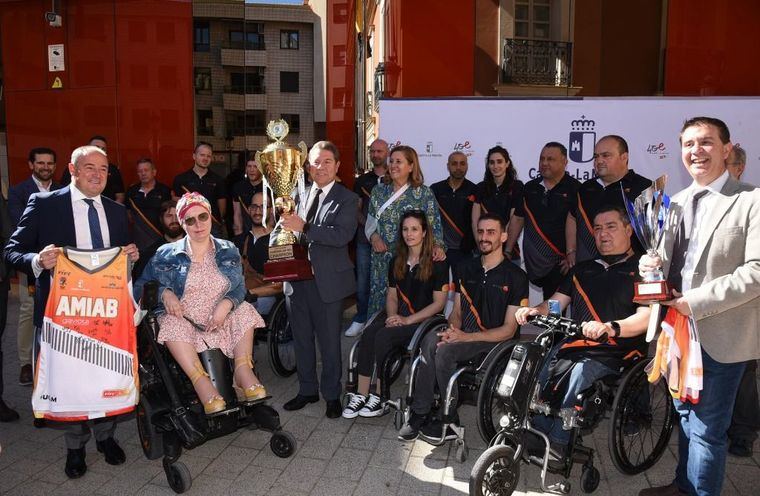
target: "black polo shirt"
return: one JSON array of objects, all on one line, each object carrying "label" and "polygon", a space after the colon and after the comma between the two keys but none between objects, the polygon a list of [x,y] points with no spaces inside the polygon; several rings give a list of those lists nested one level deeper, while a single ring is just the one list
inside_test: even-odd
[{"label": "black polo shirt", "polygon": [[[375,174],[374,170],[371,170],[355,179],[353,190],[360,198],[362,202],[362,215],[366,218],[368,211],[372,189],[381,181],[382,177]],[[359,225],[357,231],[356,238],[357,242],[366,244],[369,243],[364,232],[363,225]]]},{"label": "black polo shirt", "polygon": [[225,199],[225,185],[222,177],[210,170],[202,177],[198,176],[192,168],[187,171],[179,174],[174,178],[173,185],[173,192],[179,197],[188,192],[197,192],[204,196],[211,204],[212,214],[217,222],[222,222],[217,199]]},{"label": "black polo shirt", "polygon": [[241,255],[242,260],[246,261],[250,267],[260,274],[264,274],[264,265],[268,260],[268,252],[270,237],[269,233],[254,240],[254,235],[249,231],[239,235],[233,240]]},{"label": "black polo shirt", "polygon": [[542,177],[529,181],[524,188],[524,201],[525,223],[523,241],[523,251],[527,272],[531,280],[540,279],[556,268],[566,255],[566,244],[565,227],[567,215],[573,208],[580,182],[565,171],[564,177],[552,188],[546,191]]},{"label": "black polo shirt", "polygon": [[[576,261],[593,260],[599,256],[593,235],[593,219],[600,207],[608,205],[614,205],[625,209],[622,191],[629,200],[634,201],[642,191],[652,185],[652,180],[636,174],[631,168],[626,175],[618,181],[604,187],[596,177],[582,183],[578,191],[572,213],[576,221],[577,231],[577,247]],[[643,249],[634,233],[631,237],[633,249],[638,253],[644,253]]]},{"label": "black polo shirt", "polygon": [[514,207],[516,216],[524,217],[523,206],[523,192],[524,186],[522,182],[518,180],[514,180],[508,185],[506,181],[494,191],[488,194],[485,181],[479,183],[476,188],[476,202],[481,205],[481,213],[494,213],[500,216],[508,223],[510,219],[510,212]]},{"label": "black polo shirt", "polygon": [[408,316],[417,312],[433,303],[433,291],[447,292],[449,283],[449,270],[447,261],[433,262],[433,270],[430,278],[426,281],[421,281],[417,278],[419,271],[419,263],[411,268],[407,263],[404,278],[396,281],[392,262],[389,267],[388,284],[389,290],[396,289],[398,302],[398,314],[402,316]]},{"label": "black polo shirt", "polygon": [[502,326],[505,322],[506,309],[509,305],[518,306],[528,305],[529,285],[527,275],[523,270],[505,258],[502,263],[485,272],[482,266],[480,257],[466,260],[458,265],[456,278],[457,290],[460,294],[462,321],[462,330],[466,332],[477,332]]},{"label": "black polo shirt", "polygon": [[[624,261],[609,265],[600,260],[590,260],[576,264],[568,273],[560,285],[557,291],[571,298],[573,320],[580,321],[596,321],[605,322],[621,320],[634,314],[640,305],[633,302],[634,292],[634,284],[638,279],[638,255],[634,254]],[[563,345],[563,350],[576,351],[572,348],[592,348],[604,355],[619,359],[636,350],[645,356],[647,349],[644,334],[633,338],[610,338],[606,344],[581,339],[572,341]]]},{"label": "black polo shirt", "polygon": [[443,227],[443,237],[447,249],[456,249],[468,252],[474,248],[474,240],[472,232],[471,212],[476,195],[476,185],[465,178],[460,186],[455,191],[450,185],[448,179],[442,181],[435,183],[430,187],[437,200]]},{"label": "black polo shirt", "polygon": [[250,184],[252,183],[246,178],[235,183],[232,188],[232,198],[233,202],[241,203],[242,208],[245,210],[250,206],[253,195],[263,191],[263,181],[256,185]]},{"label": "black polo shirt", "polygon": [[128,210],[132,211],[135,216],[143,216],[155,227],[160,230],[161,228],[160,210],[161,204],[165,201],[171,200],[171,189],[166,185],[156,181],[155,187],[146,194],[140,191],[141,186],[140,182],[131,186],[126,193],[126,206]]},{"label": "black polo shirt", "polygon": [[[115,201],[115,195],[118,193],[125,193],[125,188],[124,183],[118,167],[116,164],[109,163],[107,182],[105,188],[101,194],[106,197]],[[65,167],[61,179],[61,184],[65,186],[69,185],[71,182],[71,176],[67,166]]]}]

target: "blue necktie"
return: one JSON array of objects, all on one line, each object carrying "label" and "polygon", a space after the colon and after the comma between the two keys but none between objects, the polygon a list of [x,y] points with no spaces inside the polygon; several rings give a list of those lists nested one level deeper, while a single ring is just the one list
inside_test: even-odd
[{"label": "blue necktie", "polygon": [[94,199],[83,199],[89,205],[88,212],[88,220],[93,249],[99,249],[104,248],[103,239],[97,210],[94,206]]}]

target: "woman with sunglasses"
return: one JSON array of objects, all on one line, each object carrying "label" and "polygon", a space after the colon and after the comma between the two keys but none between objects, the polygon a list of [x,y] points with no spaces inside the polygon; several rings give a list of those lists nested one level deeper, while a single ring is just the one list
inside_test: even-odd
[{"label": "woman with sunglasses", "polygon": [[494,213],[502,217],[507,224],[508,237],[505,246],[505,253],[512,254],[524,224],[523,195],[523,183],[516,178],[517,174],[509,153],[504,147],[498,145],[488,150],[486,157],[486,167],[484,175],[484,180],[477,185],[476,200],[471,211],[473,232],[477,232],[477,221],[483,213]]},{"label": "woman with sunglasses", "polygon": [[445,259],[445,245],[443,239],[442,226],[437,202],[430,188],[425,185],[417,153],[412,147],[400,145],[393,148],[390,153],[388,172],[383,179],[383,183],[378,185],[372,190],[365,229],[365,233],[370,241],[372,248],[370,272],[370,298],[367,315],[371,316],[384,309],[388,279],[388,267],[396,250],[399,233],[400,220],[403,213],[412,210],[420,210],[426,217],[433,239],[433,260],[440,261]]},{"label": "woman with sunglasses", "polygon": [[399,242],[396,256],[388,271],[388,284],[385,308],[364,330],[360,341],[358,357],[358,381],[356,394],[349,394],[348,403],[341,415],[346,418],[382,416],[387,411],[381,400],[379,376],[374,393],[370,393],[370,378],[373,366],[382,364],[386,356],[395,348],[408,344],[418,325],[428,318],[443,311],[447,297],[449,277],[447,261],[433,261],[434,243],[426,215],[422,211],[414,210],[403,213],[398,232]]},{"label": "woman with sunglasses", "polygon": [[206,198],[195,192],[183,195],[177,204],[177,218],[188,235],[178,241],[161,246],[146,268],[136,286],[140,287],[147,281],[154,279],[159,283],[159,329],[158,341],[165,344],[177,362],[190,379],[207,415],[217,413],[227,408],[225,402],[209,378],[198,357],[198,353],[211,348],[219,348],[227,357],[234,357],[234,379],[240,401],[253,401],[266,396],[266,390],[252,371],[252,351],[254,330],[265,326],[262,318],[251,305],[243,300],[246,292],[243,279],[240,254],[233,243],[211,236],[211,206]]}]

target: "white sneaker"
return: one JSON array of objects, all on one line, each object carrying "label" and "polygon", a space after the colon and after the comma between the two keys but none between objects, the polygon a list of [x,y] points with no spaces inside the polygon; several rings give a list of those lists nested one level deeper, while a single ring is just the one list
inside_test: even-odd
[{"label": "white sneaker", "polygon": [[354,337],[360,335],[364,329],[365,323],[353,322],[352,323],[345,332],[345,337]]},{"label": "white sneaker", "polygon": [[364,406],[359,410],[358,415],[365,418],[376,417],[384,415],[389,412],[386,406],[379,396],[371,393],[366,399]]},{"label": "white sneaker", "polygon": [[367,399],[364,395],[358,394],[348,393],[349,401],[342,413],[342,417],[348,419],[352,419],[357,417],[360,411],[365,405]]}]

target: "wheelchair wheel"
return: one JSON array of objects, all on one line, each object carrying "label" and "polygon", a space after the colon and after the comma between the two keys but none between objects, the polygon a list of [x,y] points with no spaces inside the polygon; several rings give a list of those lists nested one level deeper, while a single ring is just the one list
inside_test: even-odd
[{"label": "wheelchair wheel", "polygon": [[192,477],[189,470],[183,462],[176,462],[170,463],[165,460],[163,464],[168,484],[175,493],[181,494],[189,490],[192,485]]},{"label": "wheelchair wheel", "polygon": [[665,381],[661,381],[653,385],[649,383],[644,369],[652,359],[642,359],[627,372],[619,385],[613,404],[609,433],[609,447],[613,462],[622,473],[633,475],[641,473],[654,465],[666,449],[674,426],[675,409]]},{"label": "wheelchair wheel", "polygon": [[498,397],[496,393],[496,387],[510,359],[511,353],[505,353],[498,360],[494,360],[489,366],[484,375],[482,383],[479,389],[477,401],[477,407],[478,413],[477,418],[479,431],[483,440],[488,443],[492,440],[499,428],[499,422],[502,416],[506,413],[503,407],[503,403]]},{"label": "wheelchair wheel", "polygon": [[288,377],[294,373],[296,369],[296,365],[294,347],[291,327],[289,322],[284,299],[276,303],[272,310],[268,326],[269,328],[268,347],[271,366],[275,374],[281,377]]},{"label": "wheelchair wheel", "polygon": [[147,459],[154,460],[160,458],[164,455],[163,442],[163,434],[159,432],[152,423],[151,419],[156,412],[146,395],[142,394],[136,410],[136,416],[138,433],[143,451]]},{"label": "wheelchair wheel", "polygon": [[582,492],[589,494],[594,492],[598,488],[600,481],[600,474],[598,470],[594,466],[590,465],[584,465],[580,479],[581,486]]},{"label": "wheelchair wheel", "polygon": [[516,490],[520,477],[520,461],[515,459],[515,451],[511,446],[503,445],[496,445],[487,449],[476,461],[471,472],[469,483],[469,495],[474,496],[509,496]]},{"label": "wheelchair wheel", "polygon": [[284,458],[290,457],[295,452],[297,444],[296,440],[290,432],[280,431],[275,431],[270,439],[270,448],[277,457]]}]

